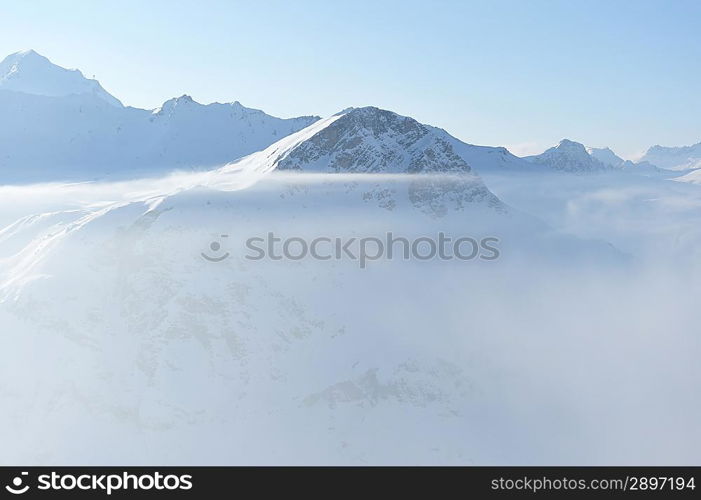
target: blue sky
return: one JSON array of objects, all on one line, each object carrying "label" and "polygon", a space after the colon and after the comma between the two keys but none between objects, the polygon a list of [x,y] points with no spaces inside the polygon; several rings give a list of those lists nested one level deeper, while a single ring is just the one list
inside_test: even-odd
[{"label": "blue sky", "polygon": [[701,2],[625,0],[593,1],[374,1],[331,2],[301,0],[290,2],[260,0],[255,2],[211,1],[35,1],[0,1],[0,55],[32,47],[61,66],[79,68],[128,105],[155,108],[168,98],[188,93],[201,102],[236,100],[278,116],[309,114],[328,115],[349,106],[377,105],[443,128],[469,143],[509,146],[515,153],[538,152],[566,137],[594,146],[608,145],[624,156],[633,156],[654,144],[679,145],[701,142]]}]

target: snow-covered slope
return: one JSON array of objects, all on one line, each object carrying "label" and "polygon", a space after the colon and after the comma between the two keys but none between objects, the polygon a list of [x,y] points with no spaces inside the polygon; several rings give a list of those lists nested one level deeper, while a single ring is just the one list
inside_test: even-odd
[{"label": "snow-covered slope", "polygon": [[503,147],[480,146],[465,143],[451,136],[450,142],[455,152],[462,158],[478,173],[501,172],[515,171],[519,172],[526,171],[535,171],[539,170],[536,166],[522,158],[516,156]]},{"label": "snow-covered slope", "polygon": [[42,96],[63,97],[78,94],[86,94],[94,96],[113,106],[122,107],[122,103],[116,98],[104,90],[97,80],[88,79],[77,69],[68,70],[52,63],[45,57],[32,50],[28,50],[8,55],[0,64],[0,90],[7,90]]},{"label": "snow-covered slope", "polygon": [[83,79],[80,73],[58,68],[33,51],[8,57],[2,64],[9,74],[0,88],[0,184],[19,182],[66,180],[90,180],[107,176],[118,178],[157,173],[179,169],[198,169],[219,166],[266,147],[280,139],[313,123],[318,117],[276,118],[258,110],[246,108],[239,103],[201,105],[187,96],[170,100],[157,110],[151,111],[116,105],[95,89],[94,82]]},{"label": "snow-covered slope", "polygon": [[[690,423],[672,435],[683,444],[669,456],[686,463],[699,455],[688,432],[698,434],[692,398],[663,393],[678,406],[651,403],[647,391],[635,392],[641,381],[658,380],[684,395],[697,382],[698,363],[689,364],[693,371],[650,370],[664,366],[658,347],[677,362],[693,362],[692,350],[681,351],[678,327],[659,311],[660,297],[649,294],[649,283],[623,281],[625,267],[608,244],[560,235],[532,218],[474,203],[435,217],[399,194],[391,208],[363,195],[379,186],[408,194],[412,184],[443,176],[446,181],[468,174],[429,172],[409,174],[306,173],[302,171],[274,171],[277,163],[341,119],[330,118],[279,142],[266,155],[256,154],[209,175],[195,174],[158,192],[141,180],[117,185],[52,186],[38,202],[69,200],[71,205],[23,218],[0,232],[1,325],[0,352],[12,352],[0,366],[0,429],[4,429],[2,462],[48,463],[331,464],[591,463],[604,456],[617,463],[633,457],[646,462],[660,459],[627,430],[633,415],[643,428],[653,421],[689,414]],[[390,230],[396,238],[498,236],[502,257],[493,262],[402,259],[400,242],[395,259],[374,259],[364,270],[352,259],[246,259],[250,237],[297,238],[290,253],[299,252],[299,239],[385,237]],[[14,200],[42,194],[40,186],[2,190],[0,213]],[[611,420],[612,433],[600,436],[600,413],[621,402],[620,390],[630,394]],[[683,296],[670,315],[683,323],[699,315]],[[591,210],[553,206],[560,212],[592,222]],[[629,350],[639,331],[645,331],[645,343]],[[534,179],[525,192],[536,198],[540,184]],[[594,203],[611,197],[592,196],[585,190],[581,197]],[[335,250],[331,243],[316,248],[323,255]],[[567,179],[574,190],[587,183]],[[229,256],[218,263],[202,257]],[[149,194],[123,201],[141,190]],[[254,170],[254,161],[271,161]],[[621,369],[623,351],[630,363]],[[81,427],[79,438],[67,430]],[[659,409],[677,408],[671,415]],[[366,138],[379,151],[388,151]]]},{"label": "snow-covered slope", "polygon": [[658,145],[652,146],[640,160],[645,161],[664,169],[680,171],[698,168],[701,168],[701,142],[690,146],[676,147],[667,147]]},{"label": "snow-covered slope", "polygon": [[479,174],[484,173],[503,173],[511,171],[518,172],[535,172],[541,169],[522,158],[516,156],[504,147],[483,146],[466,143],[454,137],[443,129],[437,127],[427,126],[430,129],[434,131],[446,140],[452,147],[456,154],[468,163],[473,170]]},{"label": "snow-covered slope", "polygon": [[701,168],[697,168],[681,176],[674,178],[675,181],[684,182],[688,182],[688,183],[701,185]]},{"label": "snow-covered slope", "polygon": [[[50,186],[38,202],[53,198],[70,200],[69,205],[24,217],[0,230],[0,352],[14,352],[0,367],[0,388],[0,429],[13,429],[11,435],[3,434],[3,461],[41,462],[152,463],[456,463],[524,460],[516,455],[495,456],[495,441],[480,443],[482,436],[500,436],[518,422],[532,430],[507,437],[510,442],[542,441],[540,418],[515,415],[493,390],[519,382],[503,370],[513,370],[511,355],[494,359],[491,347],[502,329],[493,322],[522,310],[524,283],[544,282],[534,266],[540,261],[566,254],[566,268],[593,258],[617,262],[618,254],[607,245],[555,234],[536,219],[487,203],[493,197],[470,172],[434,171],[429,161],[419,173],[305,173],[300,151],[314,151],[333,125],[342,125],[345,114],[324,120],[228,167],[206,174],[190,174],[174,185],[164,179],[159,193],[142,180],[115,185]],[[497,237],[504,256],[499,262],[402,258],[401,241],[394,246],[395,258],[373,259],[365,270],[350,258],[251,259],[247,241],[272,234],[296,243],[289,253],[297,253],[300,239],[342,238],[356,255],[361,238],[437,239],[439,231],[451,239]],[[415,163],[397,158],[409,154],[396,145],[408,140],[391,127],[377,137],[370,135],[352,141],[355,146],[378,156],[366,164],[381,165],[390,155],[397,160],[388,167]],[[462,192],[464,184],[482,190],[489,200],[474,199],[440,212],[436,200],[415,194]],[[4,189],[0,206],[41,191],[41,186]],[[559,443],[512,448],[522,450],[549,448],[546,457],[556,456]],[[497,311],[491,298],[511,295],[515,300]],[[278,164],[293,158],[299,170],[276,170]],[[316,247],[321,254],[336,253],[333,243]],[[64,431],[68,427],[83,429],[79,439]],[[522,269],[532,270],[528,278],[511,279]],[[436,188],[455,182],[455,190]],[[39,415],[49,423],[37,427]]]}]

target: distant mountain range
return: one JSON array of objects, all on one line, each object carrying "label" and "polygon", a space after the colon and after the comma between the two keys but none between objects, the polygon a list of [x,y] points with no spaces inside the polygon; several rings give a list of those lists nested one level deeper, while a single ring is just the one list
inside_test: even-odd
[{"label": "distant mountain range", "polygon": [[[284,119],[245,107],[238,102],[202,105],[186,95],[166,101],[159,109],[147,110],[124,106],[95,80],[85,78],[80,71],[61,68],[32,50],[9,55],[0,64],[0,183],[133,177],[177,170],[201,170],[215,168],[264,149],[280,140],[317,122],[318,116],[306,116]],[[502,147],[476,146],[462,142],[445,131],[377,108],[361,108],[341,115],[339,121],[320,132],[280,161],[278,168],[344,172],[457,172],[547,168],[563,172],[586,173],[619,169],[644,173],[659,171],[654,165],[673,170],[701,167],[701,144],[682,148],[652,147],[639,164],[624,160],[607,148],[589,148],[568,139],[539,155],[520,159]]]},{"label": "distant mountain range", "polygon": [[657,145],[650,148],[641,159],[641,161],[646,161],[659,167],[671,170],[688,170],[701,168],[701,142],[694,145],[678,147],[666,147]]},{"label": "distant mountain range", "polygon": [[548,149],[543,154],[526,157],[525,160],[538,165],[544,166],[557,171],[582,174],[612,171],[619,171],[643,174],[644,175],[663,172],[662,170],[647,162],[641,162],[635,163],[631,161],[622,159],[609,148],[597,148],[587,147],[580,143],[566,139],[563,139],[558,145]]},{"label": "distant mountain range", "polygon": [[319,118],[311,116],[288,119],[276,118],[258,110],[246,108],[239,103],[201,105],[187,96],[171,99],[155,110],[146,110],[123,106],[94,80],[88,80],[78,71],[64,70],[32,51],[10,55],[0,65],[0,176],[3,181],[26,180],[91,179],[111,175],[117,177],[139,173],[145,174],[167,170],[214,167],[262,149],[279,139],[304,128]]}]

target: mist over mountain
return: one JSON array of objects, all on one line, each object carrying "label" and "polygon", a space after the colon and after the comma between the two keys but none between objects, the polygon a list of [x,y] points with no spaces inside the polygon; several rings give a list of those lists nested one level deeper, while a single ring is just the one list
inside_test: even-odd
[{"label": "mist over mountain", "polygon": [[[467,144],[444,130],[375,106],[348,108],[329,117],[277,118],[234,102],[203,105],[184,94],[151,111],[124,106],[96,82],[54,65],[34,52],[10,55],[1,65],[0,110],[0,352],[7,353],[0,365],[0,464],[50,464],[355,465],[382,464],[688,464],[699,463],[701,432],[698,296],[701,292],[701,170],[670,173],[647,163],[625,161],[608,148],[592,148],[567,139],[539,155],[519,159],[505,148]],[[488,259],[482,252],[485,239],[494,246]]]}]

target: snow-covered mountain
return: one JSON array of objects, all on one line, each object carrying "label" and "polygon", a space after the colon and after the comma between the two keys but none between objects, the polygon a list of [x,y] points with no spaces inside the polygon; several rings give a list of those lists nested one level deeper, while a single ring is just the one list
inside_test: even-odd
[{"label": "snow-covered mountain", "polygon": [[526,157],[523,159],[532,164],[542,166],[556,171],[580,174],[610,172],[621,172],[646,176],[655,175],[662,175],[665,171],[660,169],[646,161],[636,163],[620,157],[608,147],[602,148],[587,147],[580,143],[566,139],[563,139],[558,145],[547,150],[543,154]]},{"label": "snow-covered mountain", "polygon": [[[465,199],[488,200],[496,206],[500,206],[484,186],[481,176],[541,172],[546,169],[510,154],[506,148],[482,146],[467,144],[452,136],[443,129],[420,123],[413,119],[373,107],[346,109],[330,118],[322,120],[266,149],[225,168],[238,168],[242,165],[258,171],[269,171],[274,169],[313,172],[394,174],[405,173],[425,173],[458,174],[464,186],[469,182],[476,190]],[[368,197],[380,196],[375,192]],[[453,182],[451,190],[458,185]]]},{"label": "snow-covered mountain", "polygon": [[657,145],[650,148],[639,161],[644,161],[665,169],[679,171],[701,168],[701,142],[690,146],[674,147],[668,147]]},{"label": "snow-covered mountain", "polygon": [[326,121],[327,126],[317,130],[313,135],[284,154],[276,164],[279,170],[301,170],[311,172],[378,173],[457,173],[468,174],[472,172],[471,166],[456,152],[451,143],[457,140],[444,131],[422,124],[411,118],[373,107],[366,107],[346,110]]},{"label": "snow-covered mountain", "polygon": [[612,166],[603,162],[589,153],[584,145],[564,138],[558,145],[547,150],[543,154],[526,157],[525,159],[533,163],[545,166],[557,171],[576,173],[583,174],[610,170]]},{"label": "snow-covered mountain", "polygon": [[474,171],[512,167],[524,167],[528,165],[502,148],[498,148],[465,144],[442,129],[420,123],[412,118],[374,107],[351,108],[340,113],[323,129],[281,159],[277,168],[284,170],[369,173],[375,172],[390,173],[424,173],[431,172],[454,173],[469,173]]},{"label": "snow-covered mountain", "polygon": [[320,118],[311,116],[283,119],[268,115],[262,111],[245,107],[238,102],[201,105],[186,95],[168,101],[151,115],[148,120],[160,152],[152,152],[162,164],[169,164],[177,168],[196,166],[196,167],[220,165],[265,148],[280,139],[304,128]]},{"label": "snow-covered mountain", "polygon": [[264,169],[292,170],[310,172],[359,173],[380,173],[387,174],[410,173],[438,173],[475,174],[479,166],[486,170],[514,167],[528,168],[530,164],[510,154],[505,148],[470,145],[462,142],[441,129],[417,122],[415,119],[374,107],[346,109],[305,129],[245,160]]},{"label": "snow-covered mountain", "polygon": [[673,175],[672,173],[658,167],[647,161],[642,161],[634,162],[630,160],[625,160],[619,156],[609,148],[600,148],[586,147],[587,151],[594,159],[598,160],[605,165],[615,170],[619,170],[623,172],[647,176],[656,176]]},{"label": "snow-covered mountain", "polygon": [[264,148],[283,137],[299,130],[316,121],[319,117],[277,118],[258,110],[247,108],[238,103],[201,105],[186,95],[170,100],[154,111],[121,106],[116,100],[112,102],[96,81],[84,79],[80,73],[59,68],[33,51],[9,56],[1,65],[8,74],[0,87],[0,184],[15,182],[66,180],[88,180],[110,176],[117,178],[158,173],[180,169],[198,169],[219,166]]},{"label": "snow-covered mountain", "polygon": [[447,134],[437,133],[413,119],[373,107],[346,110],[328,121],[328,125],[284,154],[276,163],[279,170],[299,170],[319,172],[370,173],[424,173],[428,172],[459,173],[471,173],[471,167],[454,152],[446,138]]},{"label": "snow-covered mountain", "polygon": [[91,95],[113,106],[122,107],[122,103],[116,98],[104,90],[97,80],[85,78],[78,69],[65,69],[52,63],[45,57],[32,50],[28,50],[8,55],[0,64],[0,90],[6,90],[41,96],[62,97],[73,95]]},{"label": "snow-covered mountain", "polygon": [[436,213],[442,213],[450,207],[458,209],[467,204],[476,203],[486,204],[499,210],[505,210],[504,205],[489,190],[464,159],[456,153],[451,144],[452,137],[444,131],[424,125],[411,118],[373,107],[347,109],[329,118],[318,121],[307,128],[280,141],[261,151],[223,168],[224,172],[245,169],[262,173],[274,170],[315,173],[364,174],[439,174],[448,178],[450,182],[442,182],[443,177],[437,177],[429,183],[425,178],[409,185],[409,193],[398,194],[393,186],[382,184],[365,193],[366,197],[375,199],[390,208],[398,203],[397,197],[407,195],[415,205]]},{"label": "snow-covered mountain", "polygon": [[608,166],[617,168],[621,167],[625,164],[626,160],[625,160],[614,153],[611,149],[607,147],[603,148],[599,148],[587,147],[586,150],[589,155],[593,158]]}]

